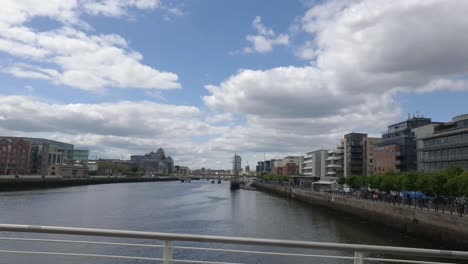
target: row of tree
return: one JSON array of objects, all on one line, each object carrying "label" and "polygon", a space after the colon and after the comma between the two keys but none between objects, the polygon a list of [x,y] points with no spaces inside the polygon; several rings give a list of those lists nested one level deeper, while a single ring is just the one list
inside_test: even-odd
[{"label": "row of tree", "polygon": [[378,189],[382,191],[419,191],[430,195],[459,197],[468,196],[468,172],[464,172],[462,168],[452,166],[443,171],[432,173],[415,172],[397,173],[389,173],[384,175],[372,176],[356,176],[344,178],[340,178],[337,180],[338,184],[342,185],[346,184],[353,189],[365,189],[369,188],[374,189]]}]

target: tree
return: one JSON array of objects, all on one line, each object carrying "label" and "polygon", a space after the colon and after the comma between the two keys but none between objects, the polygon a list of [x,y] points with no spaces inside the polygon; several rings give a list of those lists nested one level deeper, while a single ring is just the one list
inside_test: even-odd
[{"label": "tree", "polygon": [[419,176],[419,174],[415,172],[409,172],[411,173],[407,173],[400,175],[401,179],[401,184],[402,189],[408,191],[415,191],[419,188],[417,188],[417,184]]},{"label": "tree", "polygon": [[445,171],[446,173],[449,178],[455,177],[463,174],[464,170],[460,167],[452,165],[450,165]]},{"label": "tree", "polygon": [[432,175],[428,174],[421,173],[418,178],[416,184],[416,189],[427,194],[431,194],[433,193],[433,189],[431,176]]},{"label": "tree", "polygon": [[397,186],[398,184],[397,182],[398,180],[396,176],[384,176],[382,180],[380,185],[380,189],[385,191],[387,192],[392,191],[396,191],[398,190]]},{"label": "tree", "polygon": [[457,176],[456,176],[449,179],[447,181],[444,185],[445,192],[450,196],[452,196],[459,197],[463,195],[463,191],[460,187],[460,185],[463,185],[463,176],[461,175]]},{"label": "tree", "polygon": [[385,176],[372,176],[374,177],[370,177],[369,184],[372,189],[379,189],[380,187],[380,185],[382,181],[382,178]]},{"label": "tree", "polygon": [[346,180],[346,184],[352,188],[354,189],[358,189],[360,187],[359,182],[359,180],[357,176],[350,176],[352,177],[347,177]]},{"label": "tree", "polygon": [[346,178],[345,177],[341,177],[337,179],[337,183],[340,185],[344,185],[346,182]]},{"label": "tree", "polygon": [[432,182],[431,182],[434,193],[438,196],[440,196],[447,195],[449,191],[445,188],[445,185],[448,179],[447,173],[444,171],[440,172],[438,172],[432,175],[434,176],[430,177],[432,178]]}]

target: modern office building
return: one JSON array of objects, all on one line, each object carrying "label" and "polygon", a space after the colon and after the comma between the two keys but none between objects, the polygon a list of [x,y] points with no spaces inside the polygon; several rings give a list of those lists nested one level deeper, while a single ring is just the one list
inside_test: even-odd
[{"label": "modern office building", "polygon": [[277,159],[268,159],[270,160],[258,161],[257,163],[256,168],[256,172],[257,174],[264,173],[268,173],[266,174],[273,173],[274,173],[274,165],[276,160],[277,162]]},{"label": "modern office building", "polygon": [[89,150],[78,149],[74,149],[73,152],[73,159],[75,162],[83,165],[87,165],[89,158]]},{"label": "modern office building", "polygon": [[166,156],[164,150],[160,148],[155,152],[151,152],[144,155],[131,155],[131,159],[136,165],[138,171],[143,172],[145,176],[150,176],[158,174],[171,174],[173,169],[174,163],[173,159],[169,156]]},{"label": "modern office building", "polygon": [[375,155],[375,165],[373,169],[375,174],[381,174],[389,172],[417,171],[416,141],[414,132],[412,130],[426,125],[433,124],[430,118],[414,117],[405,121],[390,125],[387,130],[387,131],[382,134],[382,141],[377,144]]},{"label": "modern office building", "polygon": [[322,178],[326,176],[326,160],[328,157],[328,150],[316,150],[306,153],[303,159],[302,168],[302,174],[303,176],[311,179],[311,181],[318,181]]},{"label": "modern office building", "polygon": [[325,175],[328,180],[337,179],[335,178],[343,177],[343,151],[344,147],[343,146],[344,142],[343,139],[340,146],[339,146],[334,150],[328,152],[327,158],[325,162],[326,166],[326,170]]},{"label": "modern office building", "polygon": [[242,169],[242,160],[240,155],[235,154],[233,158],[233,162],[232,173],[235,175],[237,175],[241,173]]},{"label": "modern office building", "polygon": [[356,176],[360,176],[364,175],[365,160],[364,155],[364,140],[368,135],[364,133],[353,133],[345,134],[343,141],[343,165],[344,177]]},{"label": "modern office building", "polygon": [[342,141],[343,151],[343,177],[359,176],[373,175],[375,145],[381,140],[380,138],[368,137],[366,133],[354,133],[354,132],[345,135]]},{"label": "modern office building", "polygon": [[468,114],[453,117],[451,122],[446,123],[434,124],[418,128],[413,130],[417,139],[417,166],[419,171],[426,172],[433,172],[443,170],[447,168],[451,165],[458,166],[468,171]]},{"label": "modern office building", "polygon": [[259,174],[263,173],[265,170],[264,161],[258,161],[256,167],[256,173]]}]

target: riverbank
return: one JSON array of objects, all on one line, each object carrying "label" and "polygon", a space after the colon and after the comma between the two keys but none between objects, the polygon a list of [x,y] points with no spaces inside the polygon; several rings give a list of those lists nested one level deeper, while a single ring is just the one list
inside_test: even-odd
[{"label": "riverbank", "polygon": [[153,177],[149,178],[139,177],[99,177],[77,178],[45,178],[37,177],[35,178],[12,178],[4,179],[0,178],[0,192],[5,191],[30,190],[35,189],[40,189],[55,188],[88,185],[90,185],[120,183],[147,182],[164,181],[175,181],[180,180],[176,177]]},{"label": "riverbank", "polygon": [[311,204],[324,207],[366,219],[373,223],[382,224],[408,234],[424,237],[430,239],[435,242],[453,245],[458,248],[468,248],[468,216],[460,217],[456,215],[444,214],[436,212],[417,209],[396,205],[373,202],[315,192],[307,190],[291,188],[287,186],[282,186],[274,184],[256,183],[255,186],[258,190],[267,192],[302,201]]}]

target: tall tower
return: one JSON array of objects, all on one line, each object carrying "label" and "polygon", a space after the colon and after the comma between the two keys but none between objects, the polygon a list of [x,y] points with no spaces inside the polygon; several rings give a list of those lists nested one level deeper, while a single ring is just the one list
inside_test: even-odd
[{"label": "tall tower", "polygon": [[239,175],[241,171],[242,168],[241,157],[235,153],[234,157],[233,158],[233,177],[231,178],[230,189],[233,191],[240,189],[240,180]]},{"label": "tall tower", "polygon": [[235,153],[233,160],[233,168],[232,170],[234,175],[239,175],[242,169],[242,167],[241,156],[236,154]]}]

